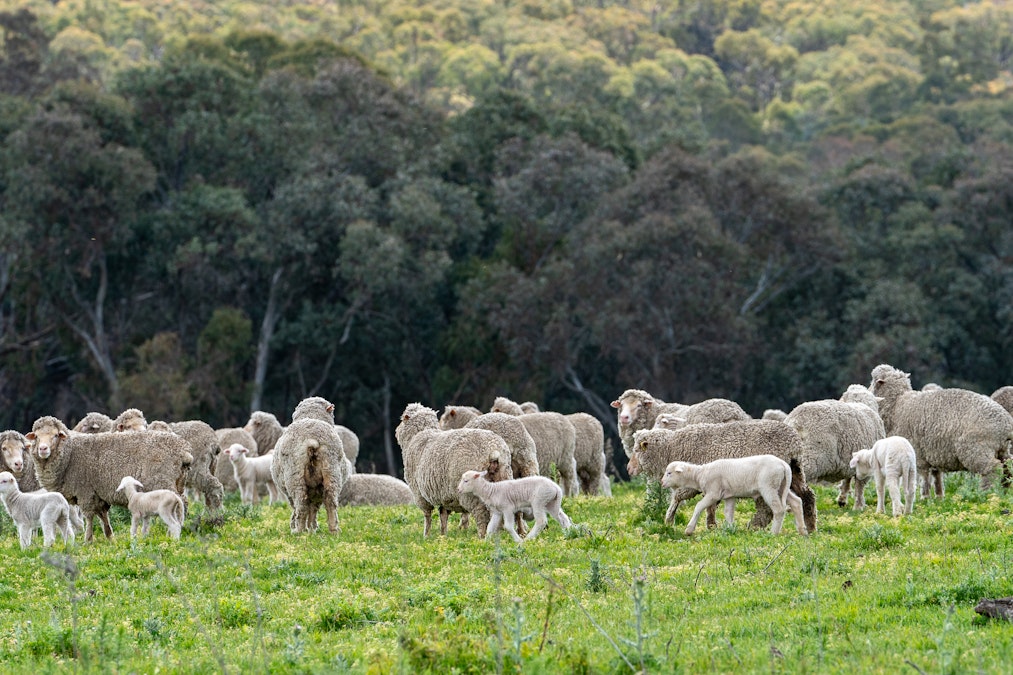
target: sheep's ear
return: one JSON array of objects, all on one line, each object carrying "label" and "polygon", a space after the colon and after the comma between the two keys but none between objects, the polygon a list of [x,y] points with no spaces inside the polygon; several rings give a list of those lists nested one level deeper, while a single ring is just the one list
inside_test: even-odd
[{"label": "sheep's ear", "polygon": [[621,406],[620,401],[616,400],[610,403],[611,407],[619,409]]},{"label": "sheep's ear", "polygon": [[642,450],[646,450],[648,446],[648,444],[646,440],[642,440],[640,443],[640,447]]},{"label": "sheep's ear", "polygon": [[878,403],[883,401],[886,399],[883,397],[875,397],[875,399],[877,402]]},{"label": "sheep's ear", "polygon": [[448,411],[448,413],[451,417],[456,416],[456,410],[452,410]]},{"label": "sheep's ear", "polygon": [[326,411],[329,413],[333,413],[334,409],[334,404],[330,404],[326,407]]},{"label": "sheep's ear", "polygon": [[408,421],[410,418],[409,414],[405,413],[402,417],[402,421]]},{"label": "sheep's ear", "polygon": [[25,435],[25,438],[33,442],[36,438],[34,431],[30,432]]},{"label": "sheep's ear", "polygon": [[63,439],[69,438],[67,432],[61,430],[58,432],[58,436]]},{"label": "sheep's ear", "polygon": [[685,467],[684,467],[680,465],[675,468],[675,472],[677,473],[681,473],[685,471]]},{"label": "sheep's ear", "polygon": [[481,472],[477,472],[476,477],[483,477],[487,475],[488,471],[479,471]]}]

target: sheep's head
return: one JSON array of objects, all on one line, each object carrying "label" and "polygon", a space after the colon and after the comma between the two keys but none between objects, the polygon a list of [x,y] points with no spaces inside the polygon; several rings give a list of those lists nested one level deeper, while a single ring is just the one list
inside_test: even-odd
[{"label": "sheep's head", "polygon": [[17,487],[17,483],[14,476],[11,472],[5,471],[0,473],[0,493],[6,494],[6,493],[14,491]]},{"label": "sheep's head", "polygon": [[686,418],[670,413],[661,413],[656,417],[653,429],[662,429],[675,430],[686,426],[687,422]]},{"label": "sheep's head", "polygon": [[498,412],[516,416],[523,414],[521,406],[515,402],[508,398],[501,396],[495,398],[493,406],[490,408],[490,412]]},{"label": "sheep's head", "polygon": [[113,420],[104,414],[97,412],[90,412],[72,429],[77,432],[92,434],[96,433],[109,432],[113,430]]},{"label": "sheep's head", "polygon": [[673,461],[667,465],[665,473],[661,480],[662,487],[671,488],[682,487],[685,483],[684,479],[690,466],[688,463],[680,461]]},{"label": "sheep's head", "polygon": [[119,485],[116,490],[117,491],[125,490],[126,488],[131,487],[135,490],[139,490],[143,489],[143,485],[137,480],[133,477],[128,475],[123,477]]},{"label": "sheep's head", "polygon": [[647,391],[630,389],[626,391],[616,400],[611,403],[612,407],[617,409],[618,424],[622,427],[627,427],[631,426],[640,419],[646,419],[649,409],[655,404],[655,400]]},{"label": "sheep's head", "polygon": [[234,463],[240,461],[248,455],[249,450],[244,446],[238,443],[235,443],[230,446],[224,452],[229,459]]},{"label": "sheep's head", "polygon": [[59,419],[51,416],[44,416],[35,421],[32,431],[25,435],[26,439],[32,442],[30,451],[33,456],[41,460],[47,460],[58,447],[62,441],[69,437],[69,431]]},{"label": "sheep's head", "polygon": [[114,422],[114,431],[118,432],[139,431],[143,431],[147,429],[147,423],[143,413],[139,409],[131,408],[123,411]]},{"label": "sheep's head", "polygon": [[410,444],[411,440],[418,432],[428,429],[438,430],[439,426],[436,411],[419,403],[410,403],[403,411],[399,425],[395,430],[396,438],[403,451]]},{"label": "sheep's head", "polygon": [[292,420],[293,422],[301,418],[310,418],[334,424],[334,404],[322,397],[314,396],[302,400],[296,407],[292,414]]},{"label": "sheep's head", "polygon": [[456,490],[460,493],[472,493],[474,490],[475,483],[484,478],[488,472],[484,471],[475,471],[471,470],[463,473]]},{"label": "sheep's head", "polygon": [[0,449],[4,465],[8,468],[11,473],[17,477],[21,477],[24,467],[24,454],[28,449],[27,439],[17,432],[9,431],[0,436]]},{"label": "sheep's head", "polygon": [[910,374],[904,372],[886,364],[881,364],[873,369],[871,383],[869,388],[872,393],[877,396],[883,396],[896,395],[912,389],[910,381]]},{"label": "sheep's head", "polygon": [[857,478],[862,479],[869,477],[873,473],[874,453],[872,449],[861,449],[854,452],[849,463],[850,468],[855,470]]}]

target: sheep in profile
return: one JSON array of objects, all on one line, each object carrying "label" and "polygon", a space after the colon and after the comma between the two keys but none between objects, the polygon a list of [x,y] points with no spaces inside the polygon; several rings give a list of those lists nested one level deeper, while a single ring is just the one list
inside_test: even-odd
[{"label": "sheep in profile", "polygon": [[[885,503],[884,486],[889,490],[892,504],[892,513],[894,517],[912,513],[917,483],[916,452],[908,440],[899,436],[890,436],[876,442],[871,449],[861,449],[854,454],[851,460],[851,466],[855,469],[857,477],[867,479],[870,475],[875,478],[877,497],[877,513],[885,513]],[[904,501],[901,502],[901,483],[904,488]]]},{"label": "sheep in profile", "polygon": [[[550,479],[540,476],[536,476],[492,482],[485,479],[487,472],[470,470],[463,473],[457,487],[459,494],[475,494],[492,514],[486,534],[486,539],[490,539],[501,524],[517,543],[535,538],[547,524],[546,514],[551,515],[565,530],[573,525],[561,507],[563,492],[561,487]],[[530,516],[535,522],[533,528],[522,540],[514,526],[514,516],[520,512],[526,517]]]},{"label": "sheep in profile", "polygon": [[117,489],[125,494],[128,502],[127,506],[131,514],[131,539],[136,538],[138,526],[140,523],[142,536],[147,536],[149,530],[151,518],[157,515],[166,525],[170,537],[177,540],[180,538],[184,513],[184,504],[179,494],[167,489],[160,489],[142,493],[143,485],[130,475],[123,477]]},{"label": "sheep in profile", "polygon": [[447,405],[439,419],[439,428],[444,431],[454,429],[462,428],[476,418],[483,414],[480,409],[470,406],[465,406]]},{"label": "sheep in profile", "polygon": [[788,414],[784,411],[779,409],[766,409],[763,413],[761,419],[764,419],[778,421],[784,421]]},{"label": "sheep in profile", "polygon": [[256,457],[266,453],[260,453],[258,443],[252,434],[242,427],[224,428],[215,430],[218,447],[214,468],[214,476],[222,483],[224,493],[231,493],[239,490],[232,464],[224,454],[225,450],[237,443],[248,449],[248,457]]},{"label": "sheep in profile", "polygon": [[113,422],[113,431],[117,432],[138,431],[142,431],[147,429],[147,422],[142,411],[136,408],[130,408],[123,411]]},{"label": "sheep in profile", "polygon": [[232,445],[224,451],[232,466],[234,477],[239,487],[242,503],[247,504],[257,504],[259,500],[259,486],[266,486],[269,495],[268,500],[269,504],[279,500],[278,489],[271,475],[272,455],[249,457],[249,449],[237,443]]},{"label": "sheep in profile", "polygon": [[15,477],[22,492],[31,492],[40,488],[33,461],[29,449],[29,443],[25,436],[15,430],[7,430],[0,433],[0,471],[8,471]]},{"label": "sheep in profile", "polygon": [[110,432],[114,430],[114,423],[112,419],[103,413],[97,412],[89,412],[78,423],[72,430],[79,433],[97,433]]},{"label": "sheep in profile", "polygon": [[36,529],[41,528],[43,533],[43,547],[49,547],[54,543],[56,530],[60,532],[65,543],[74,543],[75,537],[72,527],[72,511],[68,502],[64,496],[56,492],[39,492],[25,493],[21,491],[13,474],[4,470],[0,475],[0,500],[17,527],[21,550],[29,547]]},{"label": "sheep in profile", "polygon": [[539,468],[541,475],[551,476],[551,466],[555,466],[565,494],[569,496],[579,494],[580,486],[577,476],[575,455],[576,431],[570,420],[560,413],[553,412],[523,413],[519,404],[505,397],[497,397],[490,411],[503,413],[519,417],[535,442]]},{"label": "sheep in profile", "polygon": [[407,483],[393,476],[382,474],[356,473],[350,475],[339,496],[339,503],[341,507],[408,505],[415,504],[413,493]]},{"label": "sheep in profile", "polygon": [[737,498],[761,498],[773,514],[771,532],[775,535],[780,533],[786,510],[790,509],[794,517],[798,533],[805,535],[807,530],[803,520],[801,499],[790,491],[792,472],[788,464],[778,457],[766,454],[745,457],[716,460],[702,465],[679,461],[670,462],[660,482],[666,488],[685,488],[702,492],[703,496],[697,505],[685,531],[688,536],[693,533],[701,513],[707,508],[723,500],[725,504],[725,515],[728,526],[733,524],[735,504]]},{"label": "sheep in profile", "polygon": [[[1009,478],[1009,467],[1005,464],[1013,438],[1013,417],[1000,405],[990,398],[968,390],[951,388],[925,392],[912,390],[909,374],[882,363],[872,370],[871,392],[880,397],[879,406],[887,434],[906,437],[916,450],[918,472],[927,478],[931,471],[969,471],[980,475],[983,487],[989,487],[997,469],[1003,466],[1004,484]],[[942,497],[941,472],[936,484],[936,495]],[[929,491],[927,479],[922,493]]]},{"label": "sheep in profile", "polygon": [[671,413],[680,416],[690,407],[686,405],[675,403],[667,403],[655,398],[645,390],[627,389],[616,400],[611,403],[612,407],[617,409],[617,418],[619,434],[627,457],[632,457],[635,449],[633,437],[636,431],[653,428],[658,415],[662,413]]}]

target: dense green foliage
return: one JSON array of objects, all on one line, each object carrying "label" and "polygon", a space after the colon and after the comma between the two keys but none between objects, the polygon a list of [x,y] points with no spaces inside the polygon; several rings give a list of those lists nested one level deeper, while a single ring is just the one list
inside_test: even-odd
[{"label": "dense green foliage", "polygon": [[916,387],[929,380],[988,393],[1010,381],[1013,359],[1013,10],[1006,3],[918,0],[865,3],[738,0],[639,2],[497,2],[180,3],[80,1],[0,3],[0,424],[25,430],[42,413],[74,421],[88,411],[141,407],[150,419],[199,417],[218,427],[242,423],[253,406],[286,417],[299,398],[317,393],[337,403],[337,417],[363,437],[362,458],[394,472],[400,464],[381,450],[394,416],[410,401],[488,405],[496,394],[613,420],[607,402],[632,385],[687,404],[712,395],[736,399],[751,413],[838,394],[883,361],[913,372]]},{"label": "dense green foliage", "polygon": [[680,534],[688,516],[684,506],[677,535],[645,513],[642,483],[619,485],[614,499],[582,497],[564,499],[564,508],[578,525],[566,534],[554,522],[535,540],[516,547],[504,534],[495,544],[453,525],[446,536],[422,540],[422,514],[414,507],[343,509],[340,534],[289,535],[287,507],[246,507],[228,499],[224,524],[212,528],[200,523],[196,505],[180,542],[170,540],[158,522],[147,539],[131,544],[121,508],[113,508],[115,539],[69,549],[20,551],[8,520],[0,541],[0,655],[7,673],[217,672],[222,673],[629,673],[638,671],[673,673],[898,673],[1005,673],[1013,656],[1013,636],[1007,623],[982,619],[972,611],[979,599],[1011,596],[1011,495],[980,492],[976,477],[949,476],[946,500],[917,501],[913,515],[898,519],[837,509],[832,488],[819,486],[820,531],[809,539],[797,536],[791,523],[780,536],[745,529],[753,505],[740,502],[735,528],[701,529],[690,539]]}]

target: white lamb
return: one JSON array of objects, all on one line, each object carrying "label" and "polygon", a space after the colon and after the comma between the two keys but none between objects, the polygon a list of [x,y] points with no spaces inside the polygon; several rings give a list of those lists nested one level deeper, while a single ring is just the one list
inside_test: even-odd
[{"label": "white lamb", "polygon": [[[890,436],[876,442],[871,449],[860,449],[853,454],[850,464],[859,479],[864,479],[874,475],[877,492],[877,513],[885,513],[885,495],[884,484],[889,491],[892,505],[892,515],[896,517],[905,514],[911,514],[915,498],[917,481],[916,455],[913,447],[907,439],[901,436]],[[901,503],[900,486],[902,482],[904,489],[904,499]]]},{"label": "white lamb", "polygon": [[0,499],[11,518],[17,525],[21,550],[30,547],[35,530],[41,526],[43,534],[43,547],[51,546],[55,541],[55,531],[59,530],[65,543],[73,543],[75,539],[72,523],[71,509],[65,497],[57,492],[38,491],[29,493],[21,492],[17,480],[11,472],[0,472]]},{"label": "white lamb", "polygon": [[464,472],[457,488],[458,492],[475,494],[486,506],[491,514],[485,539],[490,539],[501,524],[519,544],[522,540],[514,526],[515,513],[520,513],[528,520],[534,519],[535,524],[523,541],[535,538],[547,524],[546,514],[551,515],[564,529],[572,527],[571,519],[560,509],[564,491],[557,483],[543,476],[534,476],[490,482],[485,479],[486,471],[472,471]]},{"label": "white lamb", "polygon": [[255,504],[259,502],[259,486],[266,486],[268,493],[268,503],[271,504],[280,499],[278,488],[272,477],[271,467],[274,456],[270,453],[256,457],[248,457],[249,450],[240,444],[236,443],[224,450],[232,464],[236,481],[239,486],[243,504]]},{"label": "white lamb", "polygon": [[776,535],[780,533],[786,510],[792,511],[799,534],[808,534],[803,520],[801,499],[789,490],[792,478],[791,469],[787,463],[774,455],[756,455],[747,457],[720,459],[704,464],[695,464],[679,461],[670,462],[660,483],[667,488],[690,488],[703,493],[685,532],[688,536],[693,533],[700,515],[710,506],[723,500],[725,504],[725,519],[730,526],[733,522],[736,498],[763,498],[773,513],[771,532]]},{"label": "white lamb", "polygon": [[122,490],[128,499],[128,508],[131,513],[131,538],[136,538],[138,523],[142,526],[141,534],[146,537],[149,530],[151,518],[157,514],[165,524],[172,539],[180,539],[184,512],[184,506],[182,498],[179,494],[168,489],[159,489],[140,493],[144,486],[132,476],[125,476],[121,481],[117,490]]}]

